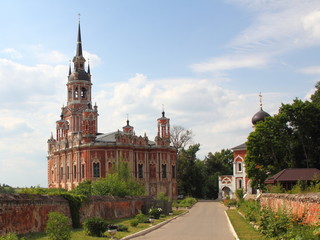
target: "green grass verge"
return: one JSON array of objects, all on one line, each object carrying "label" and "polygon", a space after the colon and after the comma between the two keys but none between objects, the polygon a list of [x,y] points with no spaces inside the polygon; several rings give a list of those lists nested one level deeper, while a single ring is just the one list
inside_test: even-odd
[{"label": "green grass verge", "polygon": [[265,239],[262,234],[258,232],[255,228],[234,209],[228,209],[227,212],[229,218],[240,240],[265,240]]},{"label": "green grass verge", "polygon": [[[115,236],[116,239],[120,239],[124,237],[140,231],[150,227],[150,223],[140,223],[138,226],[134,227],[130,226],[130,221],[134,218],[128,218],[124,219],[108,220],[108,222],[115,224],[122,224],[127,226],[129,231],[125,232],[117,232]],[[74,240],[93,240],[110,239],[110,235],[107,231],[105,232],[103,237],[93,237],[85,235],[85,234],[82,229],[72,229],[71,234],[71,239]],[[45,233],[29,233],[31,234],[23,235],[23,236],[27,240],[49,240]],[[185,210],[173,210],[173,215],[169,216],[164,216],[159,219],[155,220],[154,225],[167,220],[178,215],[183,213],[187,211]]]}]

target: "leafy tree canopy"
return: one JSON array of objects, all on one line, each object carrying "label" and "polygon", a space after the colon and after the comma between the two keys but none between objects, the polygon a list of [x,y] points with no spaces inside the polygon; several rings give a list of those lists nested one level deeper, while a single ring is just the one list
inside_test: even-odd
[{"label": "leafy tree canopy", "polygon": [[264,180],[285,168],[320,168],[320,102],[319,83],[317,83],[317,90],[311,97],[312,102],[295,99],[292,104],[282,104],[278,113],[272,117],[265,118],[265,121],[257,123],[255,130],[249,135],[247,143],[247,155],[245,160],[248,177],[251,178],[254,187],[263,187]]}]

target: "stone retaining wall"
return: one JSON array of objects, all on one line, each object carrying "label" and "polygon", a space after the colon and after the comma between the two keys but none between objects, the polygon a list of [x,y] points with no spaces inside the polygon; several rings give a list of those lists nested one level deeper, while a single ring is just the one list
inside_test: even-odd
[{"label": "stone retaining wall", "polygon": [[319,224],[320,208],[320,193],[309,193],[307,194],[262,194],[260,201],[262,207],[268,207],[275,211],[282,209],[284,209],[290,213],[296,215],[300,217],[305,216],[305,223],[310,224]]},{"label": "stone retaining wall", "polygon": [[[21,194],[0,194],[0,236],[10,232],[14,232],[20,234],[31,232],[41,232],[45,231],[46,223],[48,219],[48,213],[53,211],[61,213],[69,217],[71,223],[71,219],[69,202],[60,196],[37,195]],[[154,206],[158,203],[151,198],[147,197],[125,198],[121,198],[105,196],[101,197],[96,196],[92,196],[82,206],[79,213],[81,222],[88,217],[100,217],[107,219],[127,218],[135,216],[140,211],[147,211],[150,207]]]},{"label": "stone retaining wall", "polygon": [[132,217],[139,213],[147,202],[152,200],[149,198],[122,198],[107,196],[93,196],[80,208],[80,222],[83,222],[85,218],[92,217],[101,217],[105,219],[109,219],[126,218]]},{"label": "stone retaining wall", "polygon": [[0,236],[10,232],[22,233],[35,232],[43,232],[48,218],[48,213],[54,211],[62,213],[70,218],[70,214],[69,205],[67,200],[60,196],[46,196],[38,195],[16,194],[0,194]]}]

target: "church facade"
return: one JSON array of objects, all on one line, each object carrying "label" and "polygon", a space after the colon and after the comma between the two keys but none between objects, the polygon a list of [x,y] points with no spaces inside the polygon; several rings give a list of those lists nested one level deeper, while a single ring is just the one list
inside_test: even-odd
[{"label": "church facade", "polygon": [[112,173],[119,161],[126,161],[130,167],[132,175],[139,183],[145,187],[146,194],[150,196],[154,196],[163,191],[170,199],[176,199],[177,195],[176,166],[177,151],[174,147],[170,146],[170,119],[165,116],[165,112],[163,110],[161,117],[157,119],[157,135],[152,142],[146,135],[140,136],[135,135],[134,128],[129,125],[129,119],[120,132],[119,130],[105,134],[98,132],[98,109],[97,105],[92,106],[92,87],[90,66],[86,67],[86,60],[82,54],[82,44],[81,37],[80,24],[79,22],[76,51],[76,55],[73,59],[73,72],[70,64],[67,85],[67,104],[61,110],[60,120],[56,121],[56,133],[54,137],[53,133],[48,141],[48,188],[63,188],[71,190],[78,186],[82,181],[89,180],[94,181],[98,179],[103,178]]}]

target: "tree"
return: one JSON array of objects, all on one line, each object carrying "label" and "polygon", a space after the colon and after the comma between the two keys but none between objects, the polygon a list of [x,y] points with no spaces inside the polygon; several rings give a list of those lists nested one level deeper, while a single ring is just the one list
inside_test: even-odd
[{"label": "tree", "polygon": [[82,182],[71,192],[75,192],[73,193],[80,195],[91,196],[92,194],[92,182],[91,180],[87,180]]},{"label": "tree", "polygon": [[320,82],[317,82],[315,86],[316,90],[314,94],[311,96],[311,101],[315,104],[319,106],[320,106]]},{"label": "tree", "polygon": [[0,193],[14,193],[15,192],[14,188],[11,187],[11,186],[4,184],[3,183],[2,187],[0,183]]},{"label": "tree", "polygon": [[285,168],[301,168],[320,167],[320,106],[315,97],[319,92],[319,87],[312,98],[313,102],[295,99],[292,104],[282,104],[277,115],[268,118],[264,121],[257,124],[254,132],[249,135],[247,143],[247,155],[245,159],[247,174],[252,181],[252,185],[257,188],[262,187],[265,179],[280,171]]},{"label": "tree", "polygon": [[200,148],[200,144],[196,144],[194,145],[190,145],[188,149],[182,148],[178,157],[177,164],[178,190],[180,195],[181,194],[196,197],[203,197],[203,177],[202,170],[203,162],[196,158],[196,154]]},{"label": "tree", "polygon": [[184,127],[175,125],[171,128],[170,134],[170,138],[171,142],[175,148],[179,151],[183,148],[185,148],[187,145],[188,144],[192,142],[193,136],[192,130],[186,130]]},{"label": "tree", "polygon": [[232,174],[233,170],[233,154],[231,150],[229,149],[223,149],[219,152],[215,152],[213,155],[210,151],[208,154],[205,158],[204,161],[204,198],[212,199],[216,199],[218,196],[219,190],[218,181],[218,177],[221,175],[225,175]]}]

